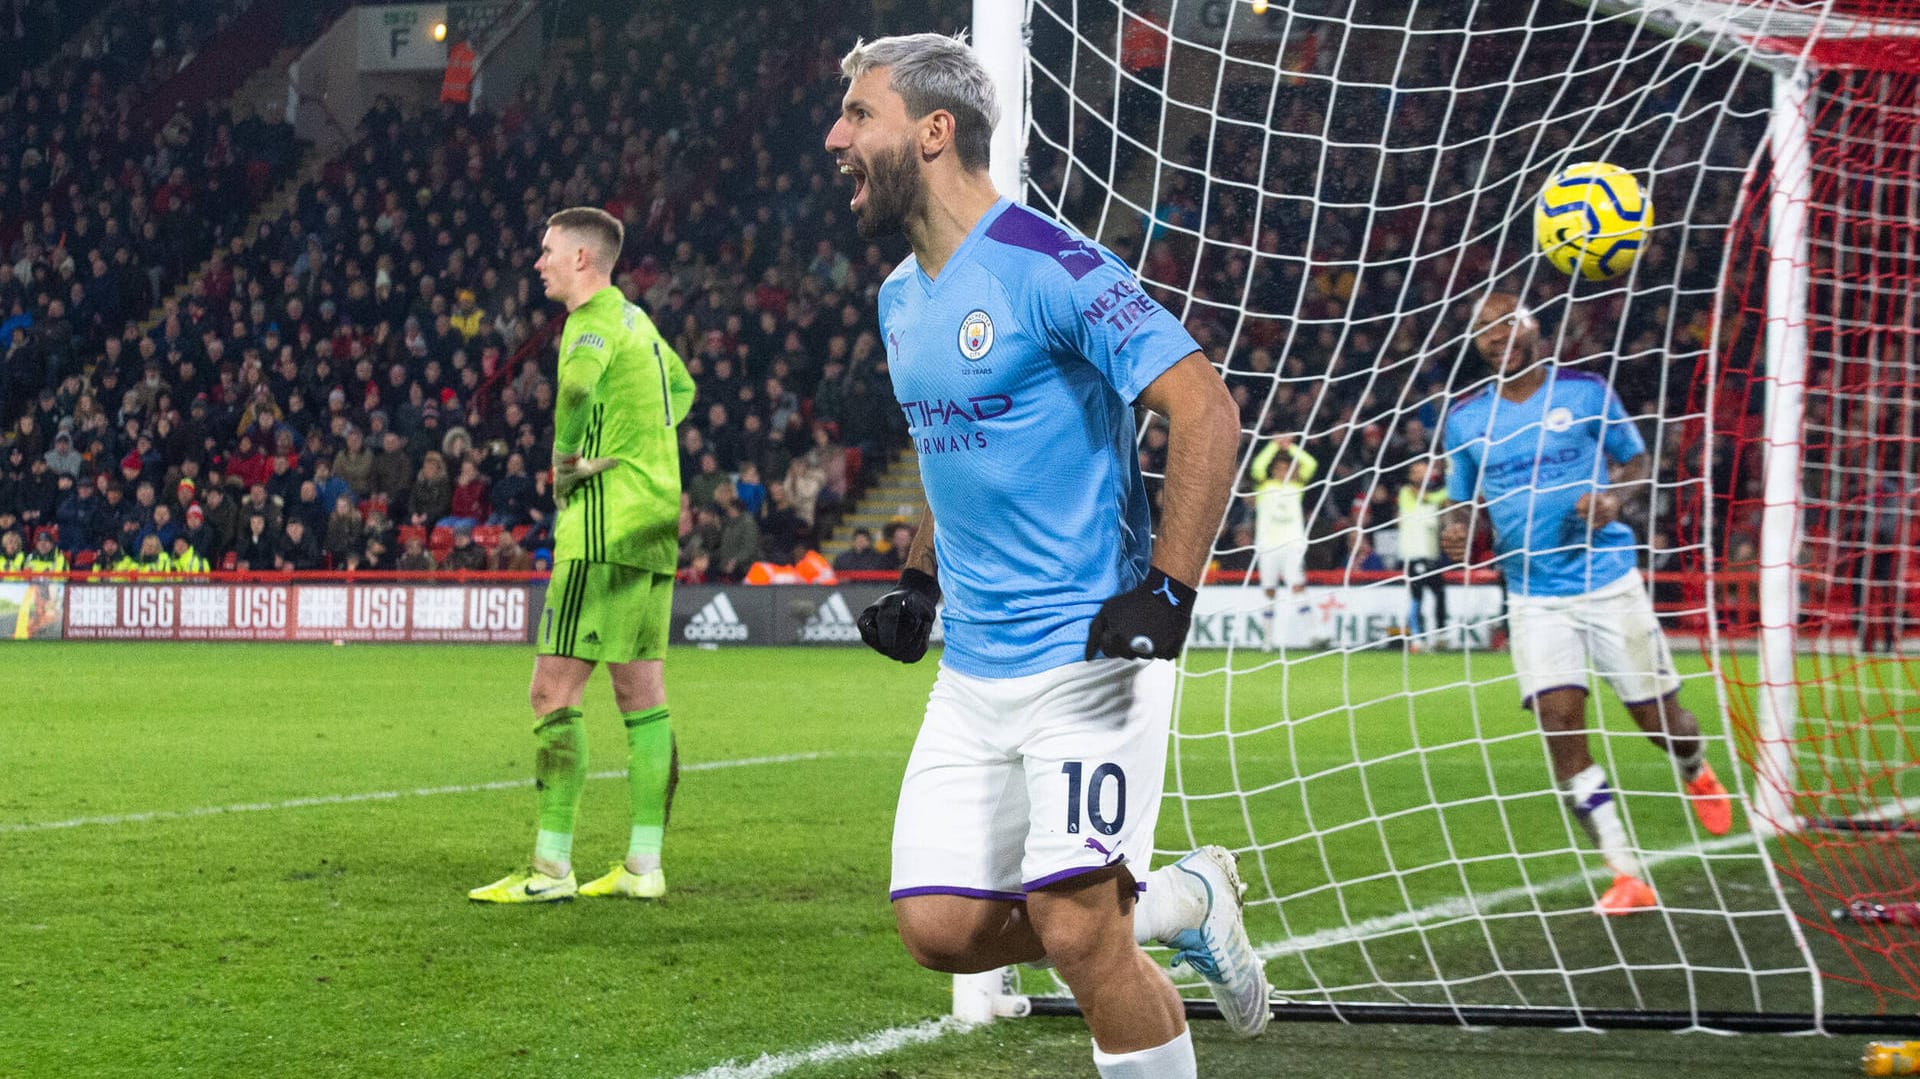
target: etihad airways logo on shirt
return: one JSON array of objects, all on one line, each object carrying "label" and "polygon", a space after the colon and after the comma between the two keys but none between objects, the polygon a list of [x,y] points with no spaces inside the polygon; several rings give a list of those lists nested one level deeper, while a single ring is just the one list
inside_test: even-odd
[{"label": "etihad airways logo on shirt", "polygon": [[975,426],[1006,415],[1013,409],[1014,399],[1004,394],[987,394],[958,399],[928,399],[900,402],[917,450],[921,455],[987,448],[987,432]]},{"label": "etihad airways logo on shirt", "polygon": [[1505,481],[1529,474],[1538,479],[1557,479],[1568,467],[1591,466],[1594,451],[1590,448],[1564,447],[1556,450],[1543,450],[1536,455],[1523,455],[1487,462],[1483,467],[1483,475],[1490,479]]}]

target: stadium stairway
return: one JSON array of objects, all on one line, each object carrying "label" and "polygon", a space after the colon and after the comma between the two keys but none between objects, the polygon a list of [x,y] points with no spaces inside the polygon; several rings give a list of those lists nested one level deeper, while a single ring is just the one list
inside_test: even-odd
[{"label": "stadium stairway", "polygon": [[861,527],[869,529],[878,541],[887,525],[900,521],[917,526],[926,503],[916,454],[908,450],[895,457],[843,517],[832,535],[820,545],[822,554],[831,561],[850,547],[852,532]]},{"label": "stadium stairway", "polygon": [[[292,208],[301,185],[307,181],[319,179],[325,168],[348,144],[344,139],[302,145],[300,159],[291,172],[251,214],[241,232],[250,246],[261,224],[275,220]],[[299,50],[290,48],[281,51],[236,92],[232,100],[237,106],[251,102],[257,109],[275,99],[275,89],[284,97],[287,68],[298,56]],[[205,273],[210,260],[202,259],[170,296],[183,304],[194,283]],[[148,332],[166,316],[163,304],[154,307],[140,324],[141,332]]]}]

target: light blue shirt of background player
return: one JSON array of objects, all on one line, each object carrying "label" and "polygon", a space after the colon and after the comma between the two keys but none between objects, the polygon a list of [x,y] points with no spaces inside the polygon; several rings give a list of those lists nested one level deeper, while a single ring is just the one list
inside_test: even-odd
[{"label": "light blue shirt of background player", "polygon": [[1515,594],[1553,597],[1579,595],[1616,582],[1636,567],[1633,530],[1618,520],[1620,502],[1609,465],[1626,466],[1620,479],[1629,483],[1644,477],[1646,448],[1638,430],[1612,388],[1598,375],[1561,369],[1537,356],[1537,325],[1523,307],[1514,313],[1487,319],[1474,344],[1502,374],[1501,381],[1457,401],[1447,411],[1443,439],[1449,458],[1448,496],[1453,503],[1483,503],[1492,522],[1497,565]]},{"label": "light blue shirt of background player", "polygon": [[1199,347],[1177,319],[1143,291],[1131,271],[1112,253],[1028,208],[1001,199],[978,221],[934,280],[908,256],[881,286],[878,311],[894,390],[910,430],[933,518],[940,585],[945,595],[943,662],[968,675],[1007,679],[1082,660],[1091,620],[1108,597],[1135,587],[1147,574],[1151,547],[1149,503],[1135,448],[1134,401],[1149,384]]}]

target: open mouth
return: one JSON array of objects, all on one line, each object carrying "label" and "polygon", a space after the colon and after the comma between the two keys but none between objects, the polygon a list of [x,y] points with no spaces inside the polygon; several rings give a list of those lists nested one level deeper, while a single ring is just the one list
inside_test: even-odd
[{"label": "open mouth", "polygon": [[852,178],[854,185],[854,191],[849,203],[850,209],[857,210],[863,201],[867,191],[867,175],[864,170],[848,162],[842,161],[839,167],[841,173]]}]

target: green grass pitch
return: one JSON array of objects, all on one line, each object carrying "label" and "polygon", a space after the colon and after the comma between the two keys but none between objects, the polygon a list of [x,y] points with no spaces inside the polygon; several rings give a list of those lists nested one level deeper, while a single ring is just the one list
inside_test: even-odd
[{"label": "green grass pitch", "polygon": [[[1034,1078],[1092,1074],[1083,1026],[1071,1018],[1007,1022],[871,1056],[802,1063],[805,1053],[944,1016],[949,979],[914,968],[895,940],[885,896],[892,802],[935,664],[902,667],[855,650],[677,650],[668,661],[670,692],[685,768],[668,840],[669,898],[655,905],[587,900],[545,908],[475,908],[463,894],[526,859],[533,830],[526,650],[501,647],[73,644],[8,646],[0,658],[9,703],[0,754],[0,1076],[540,1075]],[[1457,1000],[1801,1009],[1808,985],[1774,918],[1725,916],[1769,903],[1751,848],[1702,846],[1679,801],[1654,793],[1628,795],[1641,845],[1673,852],[1654,873],[1671,913],[1609,924],[1589,914],[1588,866],[1545,784],[1539,739],[1499,678],[1503,658],[1375,654],[1253,669],[1261,657],[1236,655],[1233,680],[1198,672],[1185,683],[1161,847],[1184,848],[1190,834],[1248,849],[1251,933],[1270,948],[1274,983],[1301,999]],[[1630,1076],[1749,1077],[1853,1074],[1860,1040],[1279,1025],[1256,1044],[1196,1025],[1204,1076]],[[620,857],[626,832],[624,783],[605,777],[588,784],[575,860],[587,871]],[[1671,789],[1668,765],[1615,715],[1607,720],[1618,785],[1633,792]],[[622,768],[625,747],[603,677],[587,697],[594,772]],[[1687,691],[1696,711],[1712,714],[1712,688],[1700,680]]]}]

